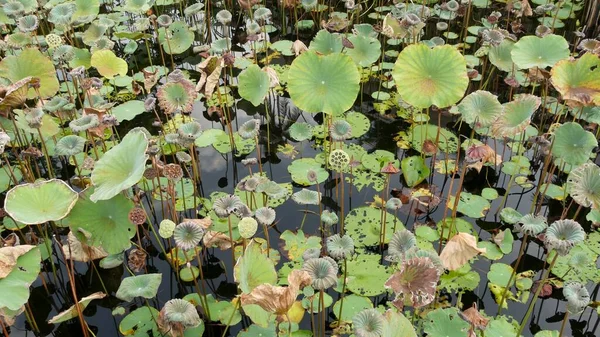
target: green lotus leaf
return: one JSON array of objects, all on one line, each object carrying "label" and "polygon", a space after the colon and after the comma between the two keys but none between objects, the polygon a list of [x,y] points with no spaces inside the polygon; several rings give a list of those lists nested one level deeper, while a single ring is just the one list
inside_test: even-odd
[{"label": "green lotus leaf", "polygon": [[124,76],[127,75],[128,66],[126,61],[116,56],[113,51],[109,50],[97,50],[92,54],[91,59],[91,66],[95,67],[100,75],[106,78],[111,79],[118,75]]},{"label": "green lotus leaf", "polygon": [[410,140],[412,148],[420,152],[424,152],[423,149],[425,141],[430,141],[435,145],[437,140],[437,146],[440,151],[448,153],[456,153],[458,146],[458,137],[448,130],[431,124],[421,124],[413,126],[407,138]]},{"label": "green lotus leaf", "polygon": [[512,60],[519,69],[529,69],[535,67],[541,68],[552,67],[559,61],[568,58],[569,54],[569,45],[565,38],[558,35],[550,34],[540,38],[534,35],[529,35],[522,37],[519,41],[515,43],[511,52]]},{"label": "green lotus leaf", "polygon": [[41,254],[39,249],[35,247],[17,258],[16,265],[6,277],[0,279],[0,289],[2,289],[2,296],[0,296],[0,311],[7,310],[19,310],[28,301],[30,294],[29,286],[37,279],[40,269]]},{"label": "green lotus leaf", "polygon": [[457,290],[471,291],[475,289],[479,286],[480,280],[480,276],[478,272],[471,270],[471,265],[467,263],[460,268],[456,270],[450,271],[441,275],[440,280],[440,288],[449,291],[459,291]]},{"label": "green lotus leaf", "polygon": [[518,329],[518,325],[512,324],[505,317],[501,316],[499,317],[495,317],[491,319],[486,328],[486,334],[489,334],[490,336],[505,337],[518,337],[519,335],[517,331]]},{"label": "green lotus leaf", "polygon": [[5,201],[5,211],[15,220],[27,224],[39,224],[51,221],[58,221],[66,217],[74,206],[78,198],[78,194],[67,184],[63,181],[58,179],[51,179],[53,180],[41,181],[16,186],[7,193]]},{"label": "green lotus leaf", "polygon": [[598,253],[591,249],[589,239],[573,247],[567,256],[559,256],[552,270],[552,273],[564,281],[572,281],[586,283],[590,282],[595,283],[600,282],[600,269],[597,268],[596,262],[599,256]]},{"label": "green lotus leaf", "polygon": [[333,299],[330,295],[325,292],[323,294],[323,306],[320,305],[321,301],[321,294],[317,292],[315,295],[310,298],[306,297],[302,298],[302,307],[309,313],[318,313],[331,306]]},{"label": "green lotus leaf", "polygon": [[351,108],[358,94],[360,77],[355,64],[349,56],[338,53],[327,55],[319,55],[315,52],[308,51],[303,53],[294,60],[288,72],[288,91],[293,102],[297,107],[310,113],[322,112],[326,114],[340,114]]},{"label": "green lotus leaf", "polygon": [[412,323],[401,313],[394,310],[387,310],[384,314],[385,323],[383,332],[381,337],[417,337],[415,330]]},{"label": "green lotus leaf", "polygon": [[401,163],[402,173],[408,187],[413,187],[419,184],[425,180],[429,176],[431,172],[424,159],[420,156],[411,156],[403,159]]},{"label": "green lotus leaf", "polygon": [[443,108],[454,104],[462,98],[467,88],[469,80],[467,75],[466,62],[460,52],[453,47],[448,45],[436,47],[432,49],[424,44],[414,44],[403,49],[398,58],[392,71],[392,75],[402,99],[413,106],[419,108],[428,108],[432,105]]},{"label": "green lotus leaf", "polygon": [[500,242],[496,241],[500,249],[503,254],[508,254],[512,251],[513,247],[514,239],[511,230],[507,228],[502,232],[503,234],[502,238]]},{"label": "green lotus leaf", "polygon": [[[295,160],[289,165],[287,169],[291,176],[293,181],[298,184],[306,186],[313,185],[317,183],[321,183],[328,179],[329,174],[315,159],[311,158],[303,158]],[[316,179],[315,181],[311,181],[308,179],[308,175],[311,171],[315,173]]]},{"label": "green lotus leaf", "polygon": [[[164,51],[168,54],[172,54],[174,55],[183,53],[191,46],[194,39],[194,33],[190,29],[187,23],[180,21],[173,22],[169,27],[158,28],[158,32],[159,34],[158,39],[161,44]],[[165,37],[168,31],[168,39]]]},{"label": "green lotus leaf", "polygon": [[91,54],[88,49],[74,48],[73,49],[74,56],[69,62],[69,66],[72,68],[76,68],[80,66],[84,66],[88,70],[91,66]]},{"label": "green lotus leaf", "polygon": [[512,156],[510,160],[503,163],[502,166],[501,171],[507,175],[528,175],[530,172],[530,167],[531,165],[528,158],[523,156]]},{"label": "green lotus leaf", "polygon": [[293,46],[293,42],[289,40],[279,40],[269,45],[270,49],[278,51],[280,53],[285,56],[295,56],[294,52],[292,48]]},{"label": "green lotus leaf", "polygon": [[[363,310],[373,308],[373,304],[369,298],[352,294],[344,297],[343,300],[343,306],[341,299],[336,302],[333,307],[333,312],[336,318],[346,322],[351,322],[353,317],[359,312]],[[340,318],[340,306],[342,310]]]},{"label": "green lotus leaf", "polygon": [[89,22],[99,14],[100,0],[75,0],[75,12],[71,18],[72,22],[80,18],[87,17],[87,22]]},{"label": "green lotus leaf", "polygon": [[104,248],[110,254],[117,254],[122,252],[130,247],[130,240],[135,234],[135,225],[130,221],[128,216],[130,211],[134,206],[134,203],[121,194],[117,195],[111,199],[94,202],[90,200],[90,196],[93,192],[91,187],[81,194],[79,199],[71,211],[66,221],[69,225],[73,233],[80,233],[80,228],[91,234],[91,237],[86,237],[87,245]]},{"label": "green lotus leaf", "polygon": [[194,141],[195,146],[202,147],[206,147],[214,144],[221,135],[221,138],[224,133],[226,137],[228,137],[223,130],[217,129],[208,129],[203,131],[201,135]]},{"label": "green lotus leaf", "polygon": [[353,171],[353,177],[345,177],[346,181],[351,184],[360,192],[365,187],[371,187],[378,192],[382,191],[385,187],[385,178],[381,174],[364,171],[360,170],[358,171]]},{"label": "green lotus leaf", "polygon": [[361,254],[355,259],[347,261],[347,269],[345,274],[347,278],[347,289],[356,294],[362,296],[376,296],[385,292],[384,285],[382,281],[388,279],[391,275],[393,271],[389,268],[380,264],[381,257],[379,255],[369,254]]},{"label": "green lotus leaf", "polygon": [[586,105],[600,105],[600,58],[593,54],[587,53],[575,60],[563,60],[557,63],[551,70],[551,80],[553,85],[561,94],[563,99],[572,101]]},{"label": "green lotus leaf", "polygon": [[524,131],[531,122],[531,118],[534,113],[539,107],[541,103],[541,99],[535,95],[525,94],[519,96],[509,103],[504,104],[504,113],[499,116],[492,124],[492,134],[496,137],[513,137],[520,134]]},{"label": "green lotus leaf", "polygon": [[127,277],[123,279],[115,295],[118,298],[124,301],[131,302],[134,298],[139,297],[150,299],[156,297],[160,285],[162,281],[162,274],[158,273],[148,274]]},{"label": "green lotus leaf", "polygon": [[116,117],[118,122],[120,122],[133,119],[137,116],[145,112],[144,105],[144,101],[135,100],[131,100],[112,108],[111,110],[112,114]]},{"label": "green lotus leaf", "polygon": [[584,130],[582,126],[578,123],[572,122],[567,122],[558,127],[554,133],[554,138],[552,150],[552,153],[555,158],[563,160],[566,164],[575,165],[579,165],[585,163],[591,156],[594,148],[598,146],[598,142],[594,134],[588,131]]},{"label": "green lotus leaf", "polygon": [[[345,225],[346,231],[354,240],[356,247],[373,246],[380,243],[382,226],[382,214],[381,210],[370,207],[359,207],[351,210],[345,218]],[[392,239],[394,227],[398,231],[404,229],[403,223],[392,214],[387,212],[385,223],[385,233],[384,242],[387,243]]]},{"label": "green lotus leaf", "polygon": [[[495,263],[491,265],[490,270],[487,274],[488,280],[489,282],[505,287],[508,283],[514,270],[511,266],[503,263]],[[515,279],[513,276],[510,286],[514,285]]]},{"label": "green lotus leaf", "polygon": [[238,90],[241,97],[251,102],[255,106],[262,104],[269,91],[270,87],[269,77],[267,73],[261,69],[258,65],[253,64],[241,72],[238,78]]},{"label": "green lotus leaf", "polygon": [[442,309],[440,308],[429,312],[425,318],[424,323],[424,332],[431,337],[463,337],[466,335],[469,328],[469,323],[460,318],[458,309],[454,308]]},{"label": "green lotus leaf", "polygon": [[351,126],[351,138],[358,138],[364,135],[370,130],[371,126],[371,122],[368,117],[367,117],[362,113],[351,111],[346,114],[345,119]]},{"label": "green lotus leaf", "polygon": [[[25,48],[18,56],[12,55],[6,56],[0,63],[0,76],[8,79],[13,83],[21,80],[27,77],[31,76],[40,80],[40,84],[39,91],[42,98],[48,98],[55,95],[59,88],[59,83],[56,75],[56,71],[52,62],[49,58],[43,55],[38,49],[32,48]],[[39,96],[32,87],[28,92],[28,98],[32,99]]]},{"label": "green lotus leaf", "polygon": [[234,267],[234,274],[235,280],[239,285],[239,287],[243,293],[250,293],[253,289],[262,284],[275,284],[277,281],[277,273],[272,263],[265,253],[264,254],[260,244],[252,240],[248,244],[243,256],[238,259],[236,264]]},{"label": "green lotus leaf", "polygon": [[245,330],[240,331],[236,337],[277,337],[278,335],[275,324],[272,324],[267,327],[262,327],[256,324],[252,324]]},{"label": "green lotus leaf", "polygon": [[373,152],[368,154],[364,154],[360,159],[360,160],[365,168],[375,173],[380,173],[382,168],[386,166],[389,162],[393,163],[394,167],[398,168],[400,166],[400,162],[396,159],[394,154],[388,151],[384,150],[376,150]]},{"label": "green lotus leaf", "polygon": [[507,207],[508,208],[503,208],[500,212],[500,217],[502,221],[507,223],[510,224],[514,224],[518,222],[523,216],[523,214],[522,214],[513,208]]},{"label": "green lotus leaf", "polygon": [[353,44],[353,48],[345,49],[345,53],[351,57],[358,66],[365,67],[370,66],[378,60],[381,54],[381,45],[378,39],[371,37],[364,36],[358,35],[352,35],[347,39]]},{"label": "green lotus leaf", "polygon": [[[18,182],[22,179],[22,174],[19,168],[12,167],[11,170],[10,170],[5,166],[4,165],[0,171],[0,193],[1,193],[5,191],[11,186],[13,182],[12,177],[13,174],[14,175]],[[12,169],[12,174],[11,176],[11,171]]]},{"label": "green lotus leaf", "polygon": [[124,190],[136,184],[142,177],[145,170],[145,163],[148,158],[146,151],[149,142],[143,132],[129,132],[126,136],[122,138],[121,142],[107,152],[96,162],[91,175],[92,182],[96,188],[91,198],[92,201],[105,200],[112,198]]},{"label": "green lotus leaf", "polygon": [[15,119],[16,125],[21,129],[31,134],[36,138],[39,138],[39,133],[41,133],[43,138],[47,139],[56,135],[61,132],[61,128],[51,115],[47,114],[44,114],[41,119],[41,127],[38,129],[29,127],[26,117],[26,113],[22,110],[14,109]]},{"label": "green lotus leaf", "polygon": [[79,309],[74,305],[70,307],[66,310],[61,312],[53,317],[47,322],[50,324],[55,324],[59,323],[78,317],[78,310],[83,311],[89,304],[92,300],[104,298],[107,295],[101,292],[97,292],[90,295],[81,298],[78,302]]},{"label": "green lotus leaf", "polygon": [[[457,211],[463,214],[473,218],[479,218],[485,216],[485,214],[490,207],[490,202],[483,197],[466,192],[461,192],[457,207]],[[455,201],[455,196],[449,196],[447,203],[448,207],[453,210]]]},{"label": "green lotus leaf", "polygon": [[321,249],[321,238],[316,236],[306,236],[301,229],[295,234],[291,231],[287,230],[281,234],[280,239],[284,241],[286,245],[282,248],[287,252],[287,257],[291,260],[296,260],[301,259],[304,252],[308,249]]},{"label": "green lotus leaf", "polygon": [[448,217],[437,222],[436,225],[439,236],[443,236],[443,240],[448,240],[456,234],[460,232],[467,233],[477,236],[477,235],[474,231],[473,225],[469,222],[462,218],[454,218]]},{"label": "green lotus leaf", "polygon": [[307,123],[303,122],[294,122],[296,123],[292,124],[288,130],[291,138],[297,141],[303,141],[312,138],[313,132],[313,126]]},{"label": "green lotus leaf", "polygon": [[557,330],[543,330],[538,332],[533,336],[536,337],[559,337],[559,331]]},{"label": "green lotus leaf", "polygon": [[154,3],[156,1],[152,0],[126,0],[125,3],[124,9],[128,12],[132,13],[133,14],[140,14],[144,13],[150,9]]},{"label": "green lotus leaf", "polygon": [[[256,147],[254,139],[244,139],[237,133],[233,135],[236,150],[235,155],[240,156],[252,153]],[[229,135],[223,132],[216,134],[215,139],[212,145],[219,153],[225,154],[231,152],[231,146],[230,139]]]},{"label": "green lotus leaf", "polygon": [[159,318],[159,311],[152,307],[144,306],[131,312],[123,318],[119,325],[119,332],[125,336],[139,337],[162,336],[157,326],[156,320]]},{"label": "green lotus leaf", "polygon": [[497,96],[487,91],[478,90],[466,96],[458,106],[458,110],[460,113],[463,120],[464,121],[472,126],[476,125],[479,127],[490,127],[492,124],[503,111],[503,107],[498,100]]},{"label": "green lotus leaf", "polygon": [[482,248],[486,250],[482,255],[491,260],[495,261],[501,259],[504,255],[500,249],[496,244],[489,241],[481,241],[477,243],[478,248]]},{"label": "green lotus leaf", "polygon": [[342,39],[339,34],[333,34],[322,28],[315,36],[309,45],[309,49],[315,51],[320,54],[325,55],[341,52],[343,48]]},{"label": "green lotus leaf", "polygon": [[492,64],[502,71],[511,73],[516,69],[515,65],[512,60],[511,52],[515,43],[509,39],[504,39],[498,46],[494,46],[490,47],[488,54],[489,60]]}]

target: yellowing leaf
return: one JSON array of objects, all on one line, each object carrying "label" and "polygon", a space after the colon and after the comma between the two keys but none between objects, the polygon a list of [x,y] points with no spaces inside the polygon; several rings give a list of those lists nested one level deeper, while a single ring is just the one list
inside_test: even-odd
[{"label": "yellowing leaf", "polygon": [[110,50],[98,50],[93,53],[91,57],[91,65],[96,68],[101,75],[109,79],[113,79],[115,75],[119,75],[124,76],[127,74],[128,68],[127,62],[118,57]]}]

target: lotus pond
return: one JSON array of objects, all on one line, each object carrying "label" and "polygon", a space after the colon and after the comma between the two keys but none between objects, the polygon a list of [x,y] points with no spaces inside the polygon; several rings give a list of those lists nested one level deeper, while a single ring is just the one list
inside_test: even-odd
[{"label": "lotus pond", "polygon": [[600,169],[597,156],[600,115],[600,2],[569,0],[445,0],[418,1],[360,0],[207,0],[0,0],[0,187],[3,203],[0,214],[0,336],[209,336],[272,337],[276,336],[439,337],[598,336],[600,308]]}]

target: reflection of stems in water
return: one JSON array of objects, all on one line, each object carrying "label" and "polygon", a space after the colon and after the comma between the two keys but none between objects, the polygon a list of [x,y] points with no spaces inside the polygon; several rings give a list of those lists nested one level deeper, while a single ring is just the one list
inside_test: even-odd
[{"label": "reflection of stems in water", "polygon": [[300,226],[300,230],[302,230],[304,225],[305,221],[308,211],[308,205],[305,206],[305,207],[303,218]]},{"label": "reflection of stems in water", "polygon": [[528,238],[528,234],[524,234],[523,238],[522,239],[521,245],[515,266],[512,271],[508,282],[504,290],[499,302],[498,311],[496,315],[496,317],[501,313],[503,306],[504,301],[506,300],[506,296],[511,286],[512,281],[516,274],[518,268],[526,246],[526,242]]},{"label": "reflection of stems in water", "polygon": [[389,191],[389,187],[390,179],[391,174],[386,174],[385,186],[386,186],[383,193],[381,209],[381,215],[380,219],[381,223],[380,232],[380,248],[383,253],[384,242],[385,240],[386,230],[386,223],[387,219],[386,202],[387,195],[385,191]]},{"label": "reflection of stems in water", "polygon": [[539,283],[533,298],[522,321],[518,331],[517,336],[521,335],[523,331],[525,326],[529,320],[535,304],[544,285],[547,280],[550,273],[556,262],[558,257],[558,253],[553,250],[548,253],[549,256],[554,251],[554,256],[549,266],[545,271],[541,281]]}]

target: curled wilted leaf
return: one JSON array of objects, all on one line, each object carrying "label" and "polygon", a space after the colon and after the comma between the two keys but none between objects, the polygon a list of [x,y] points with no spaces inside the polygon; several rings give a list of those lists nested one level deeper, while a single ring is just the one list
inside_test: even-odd
[{"label": "curled wilted leaf", "polygon": [[455,270],[460,268],[472,258],[481,253],[485,253],[486,249],[478,248],[477,243],[477,239],[471,234],[460,232],[451,238],[447,243],[440,255],[440,257],[445,268],[449,270]]}]

